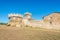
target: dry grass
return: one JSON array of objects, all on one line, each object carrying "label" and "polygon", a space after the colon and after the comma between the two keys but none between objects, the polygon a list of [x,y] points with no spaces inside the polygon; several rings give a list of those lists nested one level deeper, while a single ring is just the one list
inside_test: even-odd
[{"label": "dry grass", "polygon": [[10,27],[0,27],[0,40],[60,40],[60,31],[54,30],[42,29],[30,28],[22,28]]}]

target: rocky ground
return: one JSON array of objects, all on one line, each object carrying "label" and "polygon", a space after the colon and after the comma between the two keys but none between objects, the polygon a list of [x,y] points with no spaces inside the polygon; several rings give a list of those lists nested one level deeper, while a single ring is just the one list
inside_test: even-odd
[{"label": "rocky ground", "polygon": [[36,28],[31,28],[27,27],[29,28],[23,27],[25,28],[21,27],[20,28],[16,27],[10,27],[4,26],[0,26],[0,40],[60,40],[60,30],[56,30],[48,29]]}]

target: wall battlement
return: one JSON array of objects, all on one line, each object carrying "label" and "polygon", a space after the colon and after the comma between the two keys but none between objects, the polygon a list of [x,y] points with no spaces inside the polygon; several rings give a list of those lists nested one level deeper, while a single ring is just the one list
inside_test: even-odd
[{"label": "wall battlement", "polygon": [[13,16],[18,17],[16,16],[20,17],[24,17],[20,14],[14,14],[10,13],[12,14],[8,14],[8,17],[12,17]]}]

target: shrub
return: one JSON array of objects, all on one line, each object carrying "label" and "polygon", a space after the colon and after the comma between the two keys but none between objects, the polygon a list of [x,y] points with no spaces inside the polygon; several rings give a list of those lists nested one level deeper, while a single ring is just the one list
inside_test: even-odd
[{"label": "shrub", "polygon": [[7,25],[7,23],[0,23],[0,25]]}]

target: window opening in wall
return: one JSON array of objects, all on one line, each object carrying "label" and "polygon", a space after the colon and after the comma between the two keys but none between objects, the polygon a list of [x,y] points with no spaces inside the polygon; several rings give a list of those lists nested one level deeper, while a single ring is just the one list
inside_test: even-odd
[{"label": "window opening in wall", "polygon": [[50,17],[50,24],[52,24],[52,17]]}]

